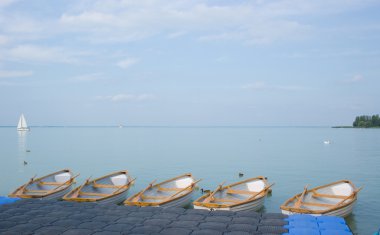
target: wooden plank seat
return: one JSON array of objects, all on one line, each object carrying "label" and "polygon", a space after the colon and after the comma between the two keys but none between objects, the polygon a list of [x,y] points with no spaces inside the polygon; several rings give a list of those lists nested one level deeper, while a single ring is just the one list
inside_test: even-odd
[{"label": "wooden plank seat", "polygon": [[167,199],[170,197],[166,196],[149,196],[141,195],[141,197],[143,200],[146,199],[158,200]]},{"label": "wooden plank seat", "polygon": [[311,206],[324,207],[335,207],[335,205],[328,204],[318,203],[305,202],[301,202],[301,205],[307,206]]},{"label": "wooden plank seat", "polygon": [[161,187],[159,186],[157,187],[158,191],[179,191],[183,189],[184,188],[171,188]]},{"label": "wooden plank seat", "polygon": [[229,194],[241,194],[250,195],[254,195],[258,193],[258,192],[247,191],[245,190],[240,190],[228,189],[226,192]]},{"label": "wooden plank seat", "polygon": [[71,182],[44,182],[42,181],[38,183],[41,185],[51,185],[55,186],[68,184]]},{"label": "wooden plank seat", "polygon": [[25,189],[25,192],[36,193],[45,193],[52,192],[52,190],[31,190]]},{"label": "wooden plank seat", "polygon": [[86,192],[79,192],[80,195],[87,196],[95,196],[104,197],[112,195],[110,194],[100,193]]},{"label": "wooden plank seat", "polygon": [[115,188],[117,189],[122,188],[126,188],[130,186],[128,185],[124,185],[120,186],[107,184],[99,184],[94,182],[93,185],[93,187],[100,188]]},{"label": "wooden plank seat", "polygon": [[340,199],[344,199],[348,196],[335,195],[327,194],[322,194],[315,192],[314,191],[312,195],[313,197],[328,198]]},{"label": "wooden plank seat", "polygon": [[219,198],[214,198],[210,201],[215,202],[224,202],[239,203],[243,201],[244,200],[235,199]]}]

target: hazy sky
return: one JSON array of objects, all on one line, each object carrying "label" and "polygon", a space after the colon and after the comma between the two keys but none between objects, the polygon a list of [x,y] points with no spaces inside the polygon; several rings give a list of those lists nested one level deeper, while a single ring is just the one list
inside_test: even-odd
[{"label": "hazy sky", "polygon": [[208,1],[188,0],[168,1],[146,0],[69,0],[63,1],[41,0],[0,0],[0,125],[16,125],[20,114],[24,113],[29,125],[153,125],[332,125],[342,124],[350,125],[356,115],[380,113],[380,0],[271,0],[233,1],[219,0]]}]

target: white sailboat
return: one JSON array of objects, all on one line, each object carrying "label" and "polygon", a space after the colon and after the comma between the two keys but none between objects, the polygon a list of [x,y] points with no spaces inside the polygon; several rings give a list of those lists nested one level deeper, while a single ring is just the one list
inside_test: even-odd
[{"label": "white sailboat", "polygon": [[20,131],[28,131],[30,130],[28,126],[27,125],[25,118],[23,114],[21,114],[17,127],[17,130]]}]

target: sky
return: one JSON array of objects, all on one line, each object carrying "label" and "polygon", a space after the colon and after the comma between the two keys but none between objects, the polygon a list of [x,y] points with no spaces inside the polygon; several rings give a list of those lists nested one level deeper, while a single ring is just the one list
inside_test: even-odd
[{"label": "sky", "polygon": [[208,1],[192,0],[164,1],[154,0],[71,0],[62,1],[40,0],[0,0],[0,125],[17,125],[19,117],[23,112],[29,125],[153,125],[310,126],[351,125],[356,116],[380,113],[379,95],[380,84],[380,0],[269,0],[235,1],[217,0]]}]

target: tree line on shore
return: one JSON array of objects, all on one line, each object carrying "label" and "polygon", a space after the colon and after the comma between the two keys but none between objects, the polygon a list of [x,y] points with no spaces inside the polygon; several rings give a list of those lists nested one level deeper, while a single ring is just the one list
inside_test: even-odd
[{"label": "tree line on shore", "polygon": [[369,116],[367,115],[358,116],[354,119],[356,120],[353,122],[353,127],[365,128],[374,127],[380,127],[380,118],[378,114],[376,115]]}]

